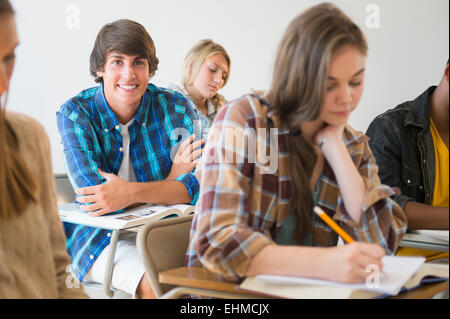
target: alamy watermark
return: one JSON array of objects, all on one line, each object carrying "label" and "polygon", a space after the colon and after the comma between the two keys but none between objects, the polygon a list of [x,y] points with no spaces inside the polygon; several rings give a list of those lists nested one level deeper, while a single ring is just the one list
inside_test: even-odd
[{"label": "alamy watermark", "polygon": [[65,281],[66,287],[70,289],[75,288],[80,288],[80,282],[76,277],[73,271],[72,266],[71,264],[66,267],[66,272],[70,274],[67,276]]},{"label": "alamy watermark", "polygon": [[380,288],[380,277],[382,273],[379,266],[375,264],[371,264],[366,267],[366,268],[365,272],[370,274],[366,277],[365,286],[370,289],[376,289]]},{"label": "alamy watermark", "polygon": [[[254,128],[228,127],[221,130],[217,128],[213,127],[208,130],[208,141],[203,152],[202,159],[204,163],[237,164],[245,164],[243,163],[255,164],[259,167],[261,174],[274,174],[278,169],[279,150],[278,139],[278,128],[272,128],[268,129],[264,128],[252,129]],[[183,140],[190,135],[187,129],[183,128],[177,128],[172,133],[176,137],[182,136]],[[197,137],[201,136],[202,131],[200,121],[194,121],[194,132]],[[183,141],[179,141],[170,151],[171,159],[174,162],[177,151]],[[189,162],[186,158],[183,162]]]},{"label": "alamy watermark", "polygon": [[376,4],[368,4],[365,9],[366,13],[368,13],[368,16],[366,17],[365,24],[367,28],[372,29],[379,29],[380,27],[380,7]]},{"label": "alamy watermark", "polygon": [[73,4],[68,4],[65,8],[66,13],[68,14],[65,21],[65,24],[68,29],[79,29],[80,27],[80,10],[79,5],[71,3]]}]

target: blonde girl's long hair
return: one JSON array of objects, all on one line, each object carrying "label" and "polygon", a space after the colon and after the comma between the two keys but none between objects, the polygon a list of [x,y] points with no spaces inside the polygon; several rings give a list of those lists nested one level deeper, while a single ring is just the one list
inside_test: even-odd
[{"label": "blonde girl's long hair", "polygon": [[[225,58],[228,64],[228,68],[229,70],[224,80],[223,88],[228,81],[230,73],[231,64],[231,60],[226,50],[220,44],[216,43],[210,39],[203,39],[198,42],[187,54],[184,61],[182,68],[182,85],[186,88],[192,84],[197,76],[204,61],[209,57],[217,53],[222,54]],[[223,96],[218,93],[210,99],[216,108],[216,111],[224,104],[225,100]]]},{"label": "blonde girl's long hair", "polygon": [[312,230],[312,217],[313,199],[310,184],[311,175],[316,161],[316,156],[312,146],[307,143],[300,132],[300,124],[317,119],[321,112],[325,97],[329,65],[333,53],[345,46],[352,46],[359,50],[362,54],[367,55],[368,46],[363,33],[357,25],[337,7],[329,3],[322,3],[305,11],[294,19],[289,25],[279,45],[274,67],[272,83],[267,95],[273,106],[277,111],[284,126],[289,129],[290,133],[289,137],[290,171],[292,175],[291,190],[290,211],[297,213],[298,227],[297,231],[299,243],[304,243],[308,233]]},{"label": "blonde girl's long hair", "polygon": [[[22,214],[30,202],[37,202],[39,190],[36,180],[31,173],[19,152],[19,141],[11,126],[6,119],[6,114],[5,107],[7,96],[7,92],[0,95],[0,219],[7,219]],[[0,0],[0,20],[9,14],[13,14],[12,8],[8,1],[4,0]]]}]

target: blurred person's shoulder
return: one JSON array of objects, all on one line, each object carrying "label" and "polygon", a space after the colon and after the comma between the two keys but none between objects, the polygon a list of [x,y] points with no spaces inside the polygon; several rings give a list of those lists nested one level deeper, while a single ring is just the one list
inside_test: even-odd
[{"label": "blurred person's shoulder", "polygon": [[20,134],[22,132],[30,132],[34,134],[41,135],[46,135],[45,129],[39,121],[28,115],[21,113],[13,111],[6,111],[6,119],[16,133],[16,134]]},{"label": "blurred person's shoulder", "polygon": [[25,151],[31,151],[36,148],[39,148],[43,143],[48,144],[48,136],[45,129],[39,121],[28,115],[21,113],[13,111],[6,111],[6,119],[8,123],[11,127],[15,134],[19,143],[20,148]]}]

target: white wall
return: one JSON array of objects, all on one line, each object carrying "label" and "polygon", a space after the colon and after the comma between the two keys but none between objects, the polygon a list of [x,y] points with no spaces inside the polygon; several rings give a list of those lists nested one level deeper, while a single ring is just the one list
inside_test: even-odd
[{"label": "white wall", "polygon": [[[16,19],[21,43],[17,51],[16,66],[11,85],[8,109],[24,112],[41,121],[50,136],[54,173],[65,172],[55,114],[60,105],[83,89],[96,85],[89,74],[89,56],[97,33],[104,24],[122,18],[128,18],[140,22],[147,28],[155,43],[160,61],[159,68],[152,82],[160,86],[179,81],[181,65],[185,54],[197,40],[208,37],[222,44],[230,54],[232,60],[230,81],[222,91],[228,100],[236,98],[252,89],[265,89],[269,86],[272,67],[276,47],[288,23],[303,10],[321,1],[303,0],[145,0],[11,0],[16,12]],[[369,55],[367,63],[366,87],[362,101],[350,119],[350,124],[358,130],[365,131],[373,117],[401,102],[415,98],[429,86],[439,82],[449,55],[449,0],[340,0],[332,2],[338,5],[361,26],[369,41]],[[379,28],[374,19],[376,12],[370,7],[372,3],[379,9]]]}]

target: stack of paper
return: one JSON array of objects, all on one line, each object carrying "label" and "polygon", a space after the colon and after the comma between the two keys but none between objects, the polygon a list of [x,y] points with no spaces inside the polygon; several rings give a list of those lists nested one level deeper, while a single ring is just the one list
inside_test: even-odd
[{"label": "stack of paper", "polygon": [[439,242],[445,243],[449,244],[449,231],[447,230],[416,230],[410,232],[413,233],[427,236]]}]

